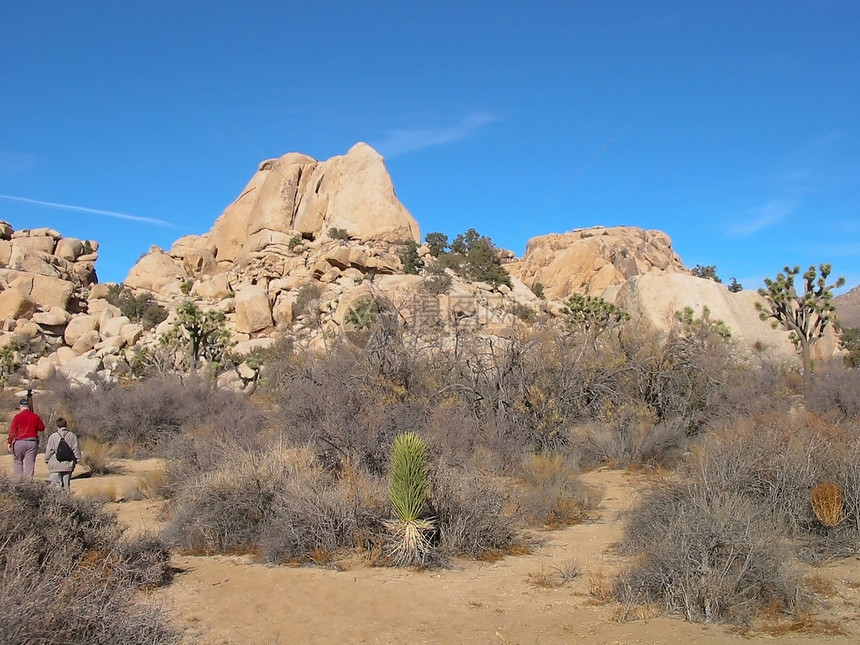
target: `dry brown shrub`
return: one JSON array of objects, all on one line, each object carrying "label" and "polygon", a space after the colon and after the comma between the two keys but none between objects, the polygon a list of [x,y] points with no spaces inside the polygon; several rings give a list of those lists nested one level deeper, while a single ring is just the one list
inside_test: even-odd
[{"label": "dry brown shrub", "polygon": [[605,567],[594,565],[588,568],[588,592],[591,599],[590,604],[601,605],[606,604],[614,600],[613,587],[611,578]]},{"label": "dry brown shrub", "polygon": [[817,617],[809,611],[802,611],[796,616],[787,618],[778,612],[765,612],[760,618],[760,624],[757,630],[774,637],[783,636],[790,634],[802,634],[806,637],[815,636],[847,636],[849,633],[840,622],[830,619]]},{"label": "dry brown shrub", "polygon": [[774,606],[784,613],[794,611],[798,607],[799,583],[788,569],[789,553],[778,540],[773,539],[775,529],[767,509],[736,493],[712,491],[703,484],[689,483],[666,483],[655,487],[646,493],[641,506],[628,514],[622,548],[625,553],[638,556],[636,561],[615,583],[614,596],[628,603],[648,603],[659,604],[691,621],[700,622],[724,621],[745,624],[766,607]]},{"label": "dry brown shrub", "polygon": [[341,548],[357,549],[372,553],[382,533],[378,520],[387,514],[388,503],[383,483],[365,472],[346,470],[341,474],[321,468],[310,449],[275,446],[266,453],[238,451],[227,455],[220,468],[185,481],[178,489],[172,509],[172,520],[166,531],[168,539],[182,549],[194,553],[250,553],[271,562],[303,561],[328,563]]},{"label": "dry brown shrub", "polygon": [[0,536],[0,616],[0,642],[16,645],[39,643],[173,643],[179,638],[158,608],[135,601],[135,590],[163,584],[170,578],[169,553],[159,539],[150,534],[130,539],[122,537],[122,531],[114,517],[106,513],[95,503],[65,494],[37,481],[22,479],[12,480],[0,474]]},{"label": "dry brown shrub", "polygon": [[503,479],[487,474],[467,471],[443,464],[436,464],[431,475],[431,487],[429,499],[432,514],[436,517],[439,535],[437,548],[443,556],[464,555],[486,561],[491,561],[527,547],[511,505],[511,496]]},{"label": "dry brown shrub", "polygon": [[818,573],[813,573],[808,575],[804,579],[808,588],[811,592],[821,596],[830,597],[837,595],[836,584],[830,579],[825,577]]}]

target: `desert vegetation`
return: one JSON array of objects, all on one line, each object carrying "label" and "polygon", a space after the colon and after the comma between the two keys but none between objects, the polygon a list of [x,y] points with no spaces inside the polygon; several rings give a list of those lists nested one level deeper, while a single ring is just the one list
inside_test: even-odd
[{"label": "desert vegetation", "polygon": [[[84,526],[70,529],[66,585],[93,573],[91,553],[109,554],[108,588],[122,620],[167,641],[174,637],[155,611],[132,602],[133,589],[166,581],[168,545],[185,554],[248,554],[259,561],[336,566],[347,559],[373,566],[445,567],[462,557],[489,560],[529,551],[535,533],[598,518],[602,491],[584,484],[581,471],[602,465],[654,472],[653,485],[629,514],[618,550],[628,563],[601,596],[617,600],[628,618],[637,606],[655,607],[692,621],[752,624],[764,611],[792,617],[814,611],[815,595],[796,565],[813,566],[860,551],[860,375],[839,365],[822,366],[802,382],[792,370],[740,349],[722,322],[688,308],[678,312],[667,333],[652,332],[621,309],[597,298],[569,298],[555,322],[522,325],[508,338],[486,336],[471,328],[445,335],[428,325],[415,334],[407,304],[382,299],[357,305],[345,316],[353,331],[329,339],[326,352],[313,352],[287,339],[255,356],[263,375],[253,397],[217,387],[213,378],[192,375],[194,363],[225,349],[220,319],[188,307],[180,311],[170,337],[189,362],[162,370],[150,369],[124,384],[104,384],[95,395],[55,378],[41,402],[79,427],[90,473],[108,473],[117,455],[165,458],[167,467],[146,495],[169,499],[169,521],[162,535],[128,543],[92,504],[57,498],[36,484],[0,481],[4,501],[42,504],[44,517],[67,513]],[[32,571],[38,585],[53,585],[49,555],[14,572]],[[317,292],[306,286],[299,304],[311,313]],[[553,574],[561,585],[580,571],[573,565]],[[95,626],[69,627],[100,643]],[[9,541],[3,562],[24,558]],[[25,601],[4,591],[3,602],[12,608]],[[440,236],[438,259],[447,252]]]},{"label": "desert vegetation", "polygon": [[0,533],[3,537],[0,547],[0,640],[11,645],[27,643],[177,643],[180,635],[170,626],[161,610],[136,596],[139,590],[165,584],[170,578],[169,551],[160,539],[149,534],[125,539],[115,518],[100,508],[97,503],[58,493],[42,482],[15,479],[0,475]]}]

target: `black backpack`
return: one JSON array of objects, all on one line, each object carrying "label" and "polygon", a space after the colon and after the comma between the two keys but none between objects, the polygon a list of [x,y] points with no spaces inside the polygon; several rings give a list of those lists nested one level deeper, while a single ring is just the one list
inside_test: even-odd
[{"label": "black backpack", "polygon": [[69,445],[65,440],[65,436],[61,434],[60,440],[55,451],[55,456],[58,462],[64,462],[77,461],[73,451]]}]

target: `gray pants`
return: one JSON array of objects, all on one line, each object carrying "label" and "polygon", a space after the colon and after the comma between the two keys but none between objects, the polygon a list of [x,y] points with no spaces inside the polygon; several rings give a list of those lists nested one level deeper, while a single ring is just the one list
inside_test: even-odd
[{"label": "gray pants", "polygon": [[13,444],[13,469],[14,475],[18,476],[23,475],[29,477],[33,477],[34,473],[36,456],[38,452],[38,440],[34,439],[27,439],[23,440],[16,440]]},{"label": "gray pants", "polygon": [[49,475],[51,484],[55,487],[68,491],[70,491],[70,482],[71,472],[51,472]]}]

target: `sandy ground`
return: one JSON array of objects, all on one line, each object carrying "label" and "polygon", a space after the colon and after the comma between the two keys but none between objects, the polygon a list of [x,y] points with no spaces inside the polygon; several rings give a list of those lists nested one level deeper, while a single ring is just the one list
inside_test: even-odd
[{"label": "sandy ground", "polygon": [[[598,520],[556,531],[535,533],[538,542],[532,553],[489,563],[460,561],[451,569],[419,571],[345,566],[342,570],[318,568],[280,567],[253,563],[248,557],[201,557],[174,555],[174,564],[180,571],[170,586],[151,593],[149,598],[167,608],[176,624],[186,630],[188,643],[218,644],[249,643],[407,643],[543,644],[555,643],[618,644],[769,642],[774,643],[860,643],[860,558],[841,560],[814,570],[828,590],[814,619],[841,627],[845,635],[824,635],[814,627],[779,635],[759,631],[742,634],[731,626],[691,624],[676,618],[650,616],[647,610],[638,611],[636,620],[619,621],[620,605],[595,598],[610,588],[612,574],[625,562],[613,553],[612,544],[620,538],[619,512],[634,506],[638,492],[648,483],[643,475],[603,469],[586,475],[587,481],[606,489]],[[134,461],[118,460],[122,471],[115,475],[72,479],[73,494],[118,500],[106,504],[131,531],[163,527],[162,501],[138,500],[147,474],[162,468],[158,460]],[[557,587],[558,571],[578,567],[581,574]],[[0,470],[11,473],[11,456],[0,457]],[[44,463],[38,463],[36,477],[47,479]]]}]

